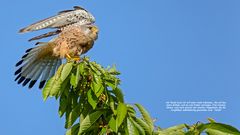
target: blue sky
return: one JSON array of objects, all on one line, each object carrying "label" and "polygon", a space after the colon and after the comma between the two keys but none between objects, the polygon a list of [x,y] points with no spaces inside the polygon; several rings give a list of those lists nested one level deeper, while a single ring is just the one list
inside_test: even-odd
[{"label": "blue sky", "polygon": [[[76,5],[81,5],[95,15],[96,19],[96,23],[100,29],[99,38],[94,47],[87,55],[105,67],[109,65],[116,64],[121,73],[120,77],[122,81],[121,87],[125,95],[126,102],[143,104],[149,111],[154,118],[157,118],[157,124],[163,128],[183,123],[187,123],[192,124],[201,121],[206,122],[207,117],[212,117],[217,121],[227,123],[240,128],[240,111],[239,107],[240,75],[240,8],[239,10],[240,1],[236,0],[227,1],[225,0],[203,0],[199,1],[185,0],[120,0],[115,1],[111,0],[99,1],[81,0],[43,0],[39,1],[23,0],[2,0],[0,12],[1,19],[0,24],[1,53],[0,54],[1,59],[0,104],[1,108],[0,113],[1,122],[0,127],[1,134],[13,135],[18,134],[30,135],[34,134],[37,135],[48,134],[57,135],[65,133],[64,124],[64,119],[60,119],[57,112],[58,108],[58,102],[53,99],[43,102],[40,90],[35,87],[31,90],[16,84],[13,75],[15,68],[14,66],[26,49],[31,47],[35,44],[27,42],[28,39],[42,32],[37,32],[25,34],[18,34],[17,31],[21,28],[36,21],[53,15],[62,10],[69,9]],[[223,101],[227,102],[227,109],[220,112],[171,112],[165,109],[165,101]]]}]

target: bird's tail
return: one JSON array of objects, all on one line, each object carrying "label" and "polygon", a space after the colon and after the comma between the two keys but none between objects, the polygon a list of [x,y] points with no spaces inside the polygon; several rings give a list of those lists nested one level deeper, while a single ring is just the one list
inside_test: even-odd
[{"label": "bird's tail", "polygon": [[40,83],[39,86],[40,90],[45,84],[46,80],[47,80],[52,77],[57,69],[61,64],[61,59],[57,57],[53,56],[53,45],[50,43],[39,43],[37,47],[31,48],[27,50],[26,51],[25,55],[23,55],[21,60],[16,64],[16,67],[20,67],[21,68],[17,69],[15,73],[16,77],[15,82],[16,80],[18,84],[21,84],[21,82],[23,86],[27,85],[29,82],[29,88],[32,88],[38,79],[41,77]]}]

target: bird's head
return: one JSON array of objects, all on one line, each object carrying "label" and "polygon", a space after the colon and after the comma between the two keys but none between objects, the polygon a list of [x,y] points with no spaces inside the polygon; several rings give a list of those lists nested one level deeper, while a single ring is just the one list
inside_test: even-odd
[{"label": "bird's head", "polygon": [[95,23],[95,18],[90,12],[83,8],[79,6],[74,6],[75,11],[76,10],[80,10],[81,12],[81,14],[84,20],[87,20],[88,23],[91,24]]},{"label": "bird's head", "polygon": [[93,25],[89,25],[88,28],[90,31],[90,37],[95,40],[98,38],[98,34],[99,30],[97,26]]},{"label": "bird's head", "polygon": [[95,23],[95,18],[92,14],[88,12],[88,17],[90,21],[90,22]]}]

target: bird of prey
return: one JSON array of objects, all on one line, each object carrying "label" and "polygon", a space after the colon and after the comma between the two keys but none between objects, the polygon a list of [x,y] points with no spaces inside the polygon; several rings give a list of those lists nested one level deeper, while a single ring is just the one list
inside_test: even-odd
[{"label": "bird of prey", "polygon": [[48,28],[55,28],[56,30],[30,39],[30,41],[39,39],[55,35],[58,35],[52,39],[48,42],[37,42],[36,45],[38,46],[26,50],[25,55],[23,55],[21,60],[16,64],[16,67],[20,66],[15,73],[16,77],[15,81],[19,84],[26,85],[29,83],[29,88],[32,88],[38,79],[41,77],[39,86],[40,90],[44,86],[46,81],[53,76],[57,69],[62,63],[62,59],[67,58],[68,60],[72,60],[76,61],[80,60],[80,55],[85,53],[94,46],[94,42],[98,36],[98,27],[94,25],[95,19],[92,14],[87,11],[81,7],[75,6],[73,10],[67,10],[59,12],[58,15],[39,21],[19,31],[21,33],[35,31]]}]

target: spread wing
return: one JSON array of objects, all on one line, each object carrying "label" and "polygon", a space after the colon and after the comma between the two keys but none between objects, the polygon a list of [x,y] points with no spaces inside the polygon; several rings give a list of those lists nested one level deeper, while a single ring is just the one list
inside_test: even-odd
[{"label": "spread wing", "polygon": [[79,23],[83,25],[86,24],[91,24],[95,22],[95,19],[92,14],[87,11],[81,7],[75,5],[73,10],[67,10],[59,12],[57,15],[41,20],[24,28],[19,31],[21,33],[33,31],[49,28],[61,28],[68,25],[76,23]]},{"label": "spread wing", "polygon": [[58,30],[53,31],[37,36],[32,38],[27,41],[30,41],[37,40],[48,37],[56,35],[60,33],[62,31],[58,29]]}]

